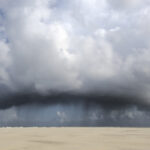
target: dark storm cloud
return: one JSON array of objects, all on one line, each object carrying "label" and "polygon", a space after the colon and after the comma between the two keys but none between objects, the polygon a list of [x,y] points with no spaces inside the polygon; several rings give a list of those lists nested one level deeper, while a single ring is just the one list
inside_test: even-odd
[{"label": "dark storm cloud", "polygon": [[96,98],[88,99],[76,97],[65,98],[64,96],[57,96],[51,99],[47,97],[48,98],[41,98],[42,101],[37,101],[38,95],[34,100],[30,101],[29,97],[26,97],[28,101],[23,101],[26,102],[21,104],[17,102],[15,107],[15,105],[6,109],[0,110],[0,126],[130,126],[143,127],[150,126],[150,112],[149,107],[143,104],[138,104],[134,102],[131,103],[131,101],[127,102],[129,99],[125,98],[123,102],[115,97],[102,97],[98,99]]},{"label": "dark storm cloud", "polygon": [[115,109],[117,110],[135,106],[136,107],[139,109],[144,110],[150,110],[150,106],[148,102],[142,100],[137,97],[130,96],[124,95],[126,96],[112,95],[99,95],[93,94],[95,95],[89,94],[82,95],[84,94],[66,94],[62,93],[60,94],[52,93],[54,94],[47,96],[49,95],[44,96],[37,93],[20,93],[16,94],[16,93],[8,96],[4,95],[6,96],[1,97],[0,105],[0,109],[6,109],[10,108],[14,106],[31,105],[33,104],[41,106],[50,105],[54,105],[58,104],[63,105],[67,105],[74,104],[74,105],[78,104],[82,104],[86,109],[97,106],[101,107],[105,109],[111,110]]},{"label": "dark storm cloud", "polygon": [[[109,111],[134,107],[143,111],[149,111],[150,97],[149,91],[150,87],[150,46],[149,42],[150,36],[150,4],[148,0],[143,1],[141,0],[86,0],[31,0],[0,0],[0,109],[3,109],[4,111],[13,109],[13,107],[33,104],[45,106],[47,104],[67,104],[82,103],[86,109],[91,106],[99,106]],[[65,116],[64,114],[58,113],[58,116]],[[139,112],[135,109],[134,113]]]}]

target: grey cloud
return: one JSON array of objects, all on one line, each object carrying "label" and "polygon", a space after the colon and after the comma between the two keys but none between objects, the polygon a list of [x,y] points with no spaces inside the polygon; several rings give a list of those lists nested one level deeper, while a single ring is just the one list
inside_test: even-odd
[{"label": "grey cloud", "polygon": [[120,10],[120,12],[123,8],[123,10],[128,9],[129,10],[142,8],[146,5],[144,4],[149,4],[149,2],[150,1],[146,0],[144,2],[141,0],[130,0],[132,1],[128,0],[107,0],[107,1],[110,5],[111,6],[116,9]]},{"label": "grey cloud", "polygon": [[148,26],[150,25],[150,20],[149,16],[150,6],[148,1],[129,1],[121,0],[123,1],[114,0],[116,1],[106,0],[101,1],[95,0],[84,0],[80,1],[76,0],[70,1],[65,0],[61,1],[55,0],[36,0],[30,1],[6,0],[2,0],[0,7],[3,17],[0,18],[0,24],[3,34],[0,39],[0,87],[7,87],[9,90],[17,92],[38,92],[46,94],[57,92],[68,92],[87,93],[125,95],[135,95],[147,100],[149,103],[149,89],[150,85],[149,76],[150,72],[149,68],[150,64],[149,59],[150,54],[149,37],[150,35]]}]

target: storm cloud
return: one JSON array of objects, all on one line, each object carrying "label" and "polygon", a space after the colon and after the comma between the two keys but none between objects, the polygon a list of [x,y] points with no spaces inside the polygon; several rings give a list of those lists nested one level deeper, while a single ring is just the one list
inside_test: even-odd
[{"label": "storm cloud", "polygon": [[[36,103],[40,104],[57,102],[59,98],[62,103],[62,95],[66,98],[70,98],[73,102],[81,99],[92,106],[91,102],[98,103],[104,108],[111,105],[113,109],[117,105],[117,109],[125,104],[129,104],[147,111],[150,103],[150,49],[150,4],[149,0],[85,0],[9,0],[0,0],[0,109],[4,109],[23,105]],[[58,113],[57,116],[66,116]],[[108,97],[112,100],[107,101]]]}]

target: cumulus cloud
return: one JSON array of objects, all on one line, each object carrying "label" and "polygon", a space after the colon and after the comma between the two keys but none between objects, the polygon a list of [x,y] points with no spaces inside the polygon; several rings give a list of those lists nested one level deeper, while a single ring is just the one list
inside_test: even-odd
[{"label": "cumulus cloud", "polygon": [[34,0],[30,1],[16,0],[1,0],[0,3],[0,88],[7,88],[8,90],[20,92],[25,91],[29,92],[34,91],[42,93],[61,92],[97,93],[112,94],[135,95],[147,100],[149,102],[149,94],[150,82],[149,78],[150,72],[149,65],[150,67],[150,47],[149,43],[150,33],[149,29],[150,21],[150,6],[148,1],[136,0],[128,1],[130,0],[104,0],[100,1],[96,0],[71,0],[73,1],[65,0]]}]

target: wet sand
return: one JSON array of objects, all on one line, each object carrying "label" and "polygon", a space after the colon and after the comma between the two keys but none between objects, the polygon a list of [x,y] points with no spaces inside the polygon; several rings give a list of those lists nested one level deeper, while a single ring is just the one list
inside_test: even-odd
[{"label": "wet sand", "polygon": [[150,128],[71,128],[65,127],[67,128],[0,128],[0,150],[149,150],[150,148]]}]

